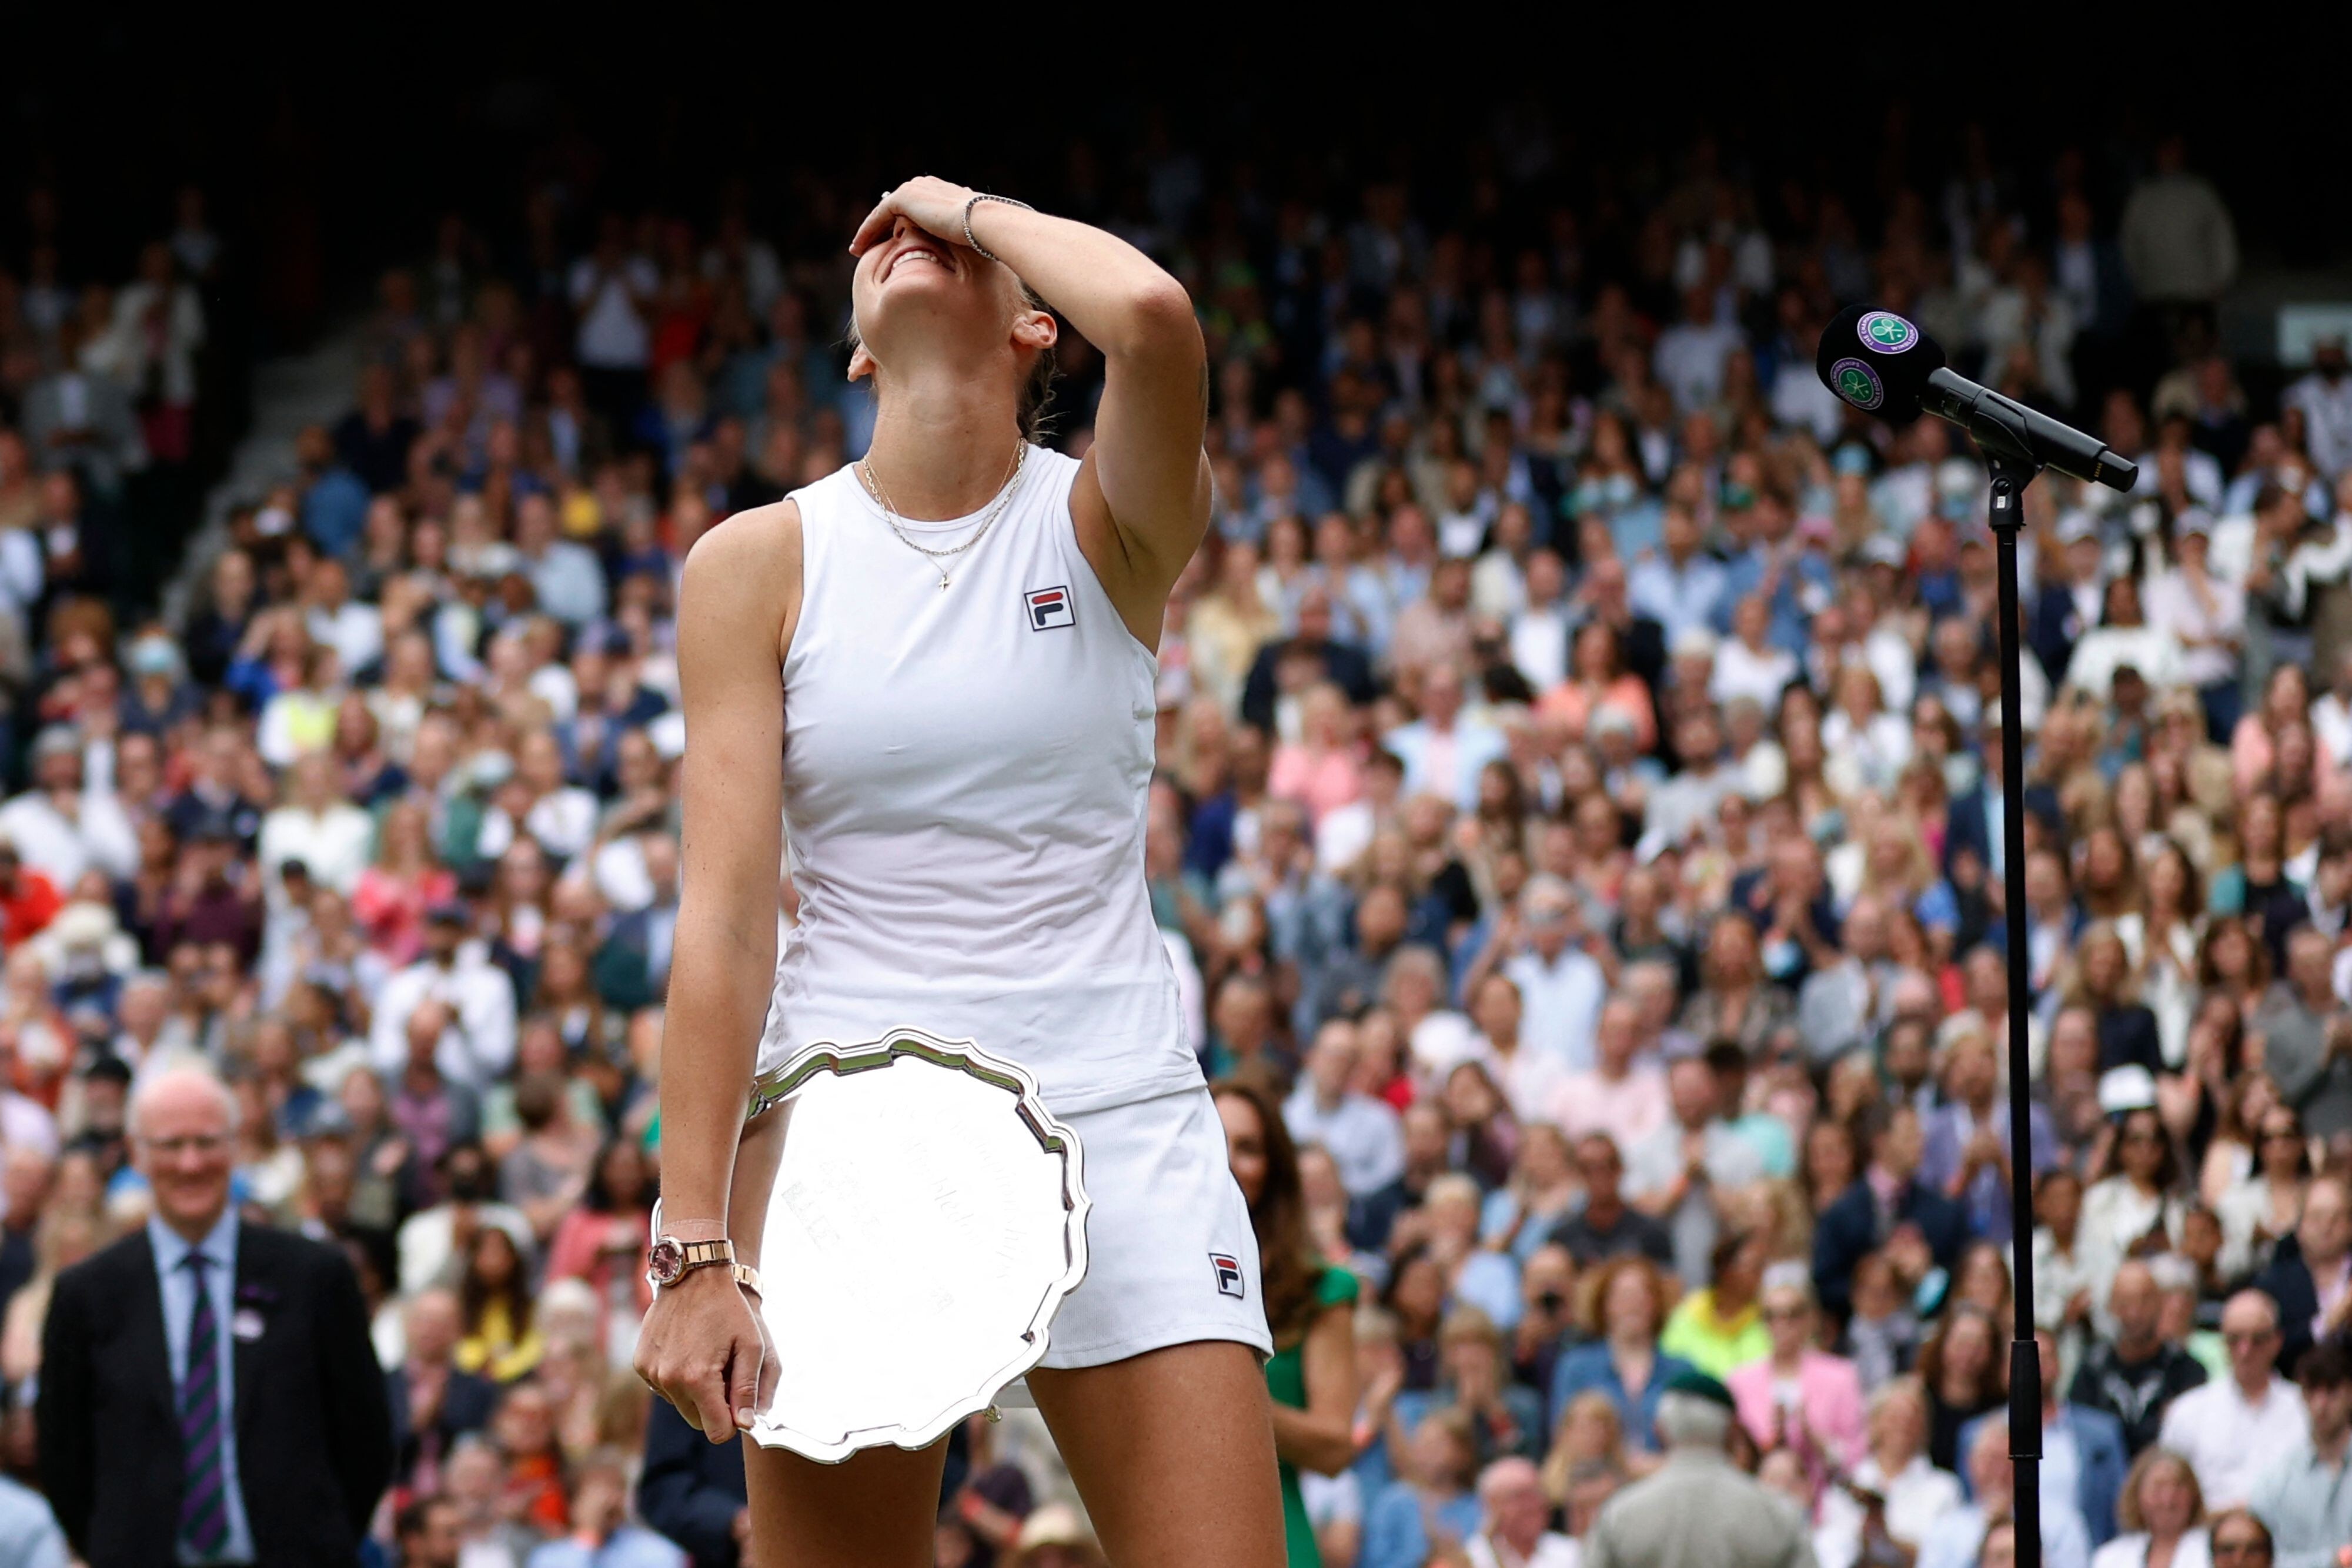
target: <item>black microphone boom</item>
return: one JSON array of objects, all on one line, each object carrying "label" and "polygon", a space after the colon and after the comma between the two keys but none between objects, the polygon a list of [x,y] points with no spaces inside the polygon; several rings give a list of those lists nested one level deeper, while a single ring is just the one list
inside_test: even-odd
[{"label": "black microphone boom", "polygon": [[2108,450],[2103,442],[1941,367],[1930,372],[1922,400],[1922,410],[1962,427],[1988,454],[1999,448],[2005,456],[2127,493],[2137,481],[2137,464]]},{"label": "black microphone boom", "polygon": [[2137,481],[2137,464],[2107,449],[2102,442],[1948,370],[1941,348],[1912,322],[1890,311],[1852,307],[1834,319],[1823,332],[1817,354],[1817,374],[1842,401],[1895,424],[1907,424],[1923,411],[1962,427],[1988,455],[2128,492]]}]

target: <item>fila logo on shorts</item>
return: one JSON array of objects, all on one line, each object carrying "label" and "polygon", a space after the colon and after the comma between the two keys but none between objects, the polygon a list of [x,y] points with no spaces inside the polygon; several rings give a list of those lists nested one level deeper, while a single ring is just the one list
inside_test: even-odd
[{"label": "fila logo on shorts", "polygon": [[1245,1294],[1244,1278],[1238,1258],[1227,1253],[1213,1252],[1209,1255],[1214,1271],[1218,1289],[1221,1294],[1235,1299],[1244,1299]]},{"label": "fila logo on shorts", "polygon": [[1068,589],[1066,585],[1027,591],[1024,596],[1030,628],[1034,631],[1074,626],[1074,609]]}]

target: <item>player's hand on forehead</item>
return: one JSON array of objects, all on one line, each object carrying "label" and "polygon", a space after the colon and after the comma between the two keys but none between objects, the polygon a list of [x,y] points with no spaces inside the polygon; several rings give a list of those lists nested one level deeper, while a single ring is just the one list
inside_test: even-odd
[{"label": "player's hand on forehead", "polygon": [[854,256],[861,256],[890,235],[899,216],[906,217],[927,233],[961,246],[963,239],[963,211],[972,193],[971,188],[924,174],[887,192],[859,225],[848,247]]}]

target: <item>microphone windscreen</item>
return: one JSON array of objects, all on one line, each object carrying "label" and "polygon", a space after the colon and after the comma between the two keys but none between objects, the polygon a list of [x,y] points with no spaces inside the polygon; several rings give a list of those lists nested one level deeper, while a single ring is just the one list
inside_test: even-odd
[{"label": "microphone windscreen", "polygon": [[1823,330],[1817,352],[1817,372],[1825,386],[1848,404],[1899,426],[1912,423],[1919,415],[1921,396],[1930,373],[1947,364],[1943,350],[1913,322],[1891,311],[1857,306],[1843,310]]}]

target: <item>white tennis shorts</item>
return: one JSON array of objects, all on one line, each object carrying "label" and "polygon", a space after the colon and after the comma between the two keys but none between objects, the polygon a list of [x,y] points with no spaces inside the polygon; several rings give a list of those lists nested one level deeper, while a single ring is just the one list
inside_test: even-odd
[{"label": "white tennis shorts", "polygon": [[1206,1087],[1195,1087],[1139,1102],[1060,1116],[1081,1141],[1084,1183],[1092,1205],[1087,1232],[1088,1264],[1084,1281],[1062,1303],[1049,1327],[1045,1368],[1076,1368],[1104,1364],[1174,1344],[1202,1341],[1238,1341],[1267,1357],[1273,1347],[1262,1304],[1258,1255],[1246,1206],[1230,1171],[1221,1120]]}]

